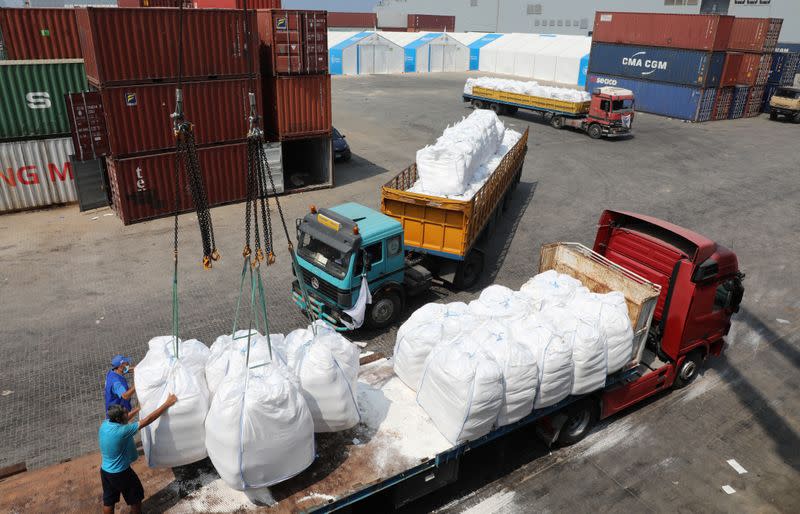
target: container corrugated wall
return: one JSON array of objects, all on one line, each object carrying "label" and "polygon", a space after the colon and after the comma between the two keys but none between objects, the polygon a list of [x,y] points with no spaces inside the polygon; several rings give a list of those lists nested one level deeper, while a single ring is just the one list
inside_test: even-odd
[{"label": "container corrugated wall", "polygon": [[[105,86],[164,81],[178,76],[178,9],[129,9],[88,8],[76,10],[76,19],[85,61],[87,77],[92,84]],[[250,51],[246,44],[246,33],[242,12],[234,10],[189,9],[183,11],[183,77],[187,82],[226,77],[245,77],[252,70],[257,71],[257,51]],[[256,34],[255,17],[250,15],[251,33]]]},{"label": "container corrugated wall", "polygon": [[737,119],[743,116],[749,95],[750,87],[746,86],[736,86],[734,89],[730,110],[728,115],[729,119]]},{"label": "container corrugated wall", "polygon": [[719,85],[725,62],[725,53],[631,45],[618,45],[603,43],[596,43],[592,45],[589,67],[590,72],[631,78],[705,87],[715,87]]},{"label": "container corrugated wall", "polygon": [[0,212],[9,212],[77,201],[73,174],[69,156],[73,150],[71,138],[57,138],[38,140],[0,143]]},{"label": "container corrugated wall", "polygon": [[281,140],[312,137],[330,134],[332,128],[331,105],[331,82],[330,75],[305,75],[301,76],[262,77],[262,87],[264,91],[264,114],[266,131],[271,137]]},{"label": "container corrugated wall", "polygon": [[[193,6],[196,8],[214,8],[237,9],[242,9],[244,4],[243,0],[193,0]],[[247,9],[281,9],[281,0],[247,0]]]},{"label": "container corrugated wall", "polygon": [[[173,214],[175,197],[175,153],[170,152],[125,159],[106,159],[113,209],[126,225]],[[198,149],[198,158],[210,207],[242,201],[246,198],[247,145],[243,143]],[[179,185],[179,212],[193,211],[193,202],[185,181],[185,172],[181,170]]]},{"label": "container corrugated wall", "polygon": [[68,134],[70,130],[64,97],[67,93],[84,91],[87,86],[83,61],[74,60],[24,61],[0,61],[0,139],[13,139],[32,138]]},{"label": "container corrugated wall", "polygon": [[635,98],[635,110],[691,121],[699,121],[700,109],[704,94],[704,89],[690,86],[633,79],[592,73],[587,79],[588,89],[592,91],[593,87],[608,85],[621,87],[633,91]]},{"label": "container corrugated wall", "polygon": [[332,28],[353,28],[374,29],[377,25],[377,13],[355,12],[327,12],[328,26]]},{"label": "container corrugated wall", "polygon": [[770,73],[767,82],[770,84],[774,84],[791,86],[800,66],[800,53],[794,52],[776,52],[772,54],[772,62],[770,68]]},{"label": "container corrugated wall", "polygon": [[778,40],[783,19],[773,18],[743,18],[737,17],[733,22],[728,45],[729,50],[735,50],[751,52],[772,52],[777,45]]},{"label": "container corrugated wall", "polygon": [[324,11],[274,10],[257,10],[258,33],[261,45],[262,61],[262,75],[288,75],[328,73],[327,16]]},{"label": "container corrugated wall", "polygon": [[410,31],[424,31],[451,32],[455,32],[455,16],[416,14],[408,14],[407,19],[407,26]]},{"label": "container corrugated wall", "polygon": [[117,6],[121,8],[128,7],[180,7],[182,1],[184,8],[189,8],[193,7],[192,2],[188,0],[117,0]]},{"label": "container corrugated wall", "polygon": [[761,111],[761,107],[765,91],[765,86],[757,86],[750,88],[743,116],[746,117],[754,117],[759,115]]},{"label": "container corrugated wall", "polygon": [[610,12],[596,12],[592,36],[594,42],[651,46],[716,51],[726,51],[733,22],[733,16],[638,13]]},{"label": "container corrugated wall", "polygon": [[712,114],[712,120],[720,120],[727,119],[731,107],[734,88],[732,86],[718,89],[713,111]]},{"label": "container corrugated wall", "polygon": [[0,10],[0,29],[7,60],[57,59],[70,59],[81,58],[81,51],[75,19],[74,9],[39,8],[5,8]]},{"label": "container corrugated wall", "polygon": [[[170,115],[174,110],[175,84],[149,84],[143,85],[102,88],[103,106],[107,123],[109,146],[112,155],[119,157],[147,152],[162,151],[176,147]],[[248,117],[250,113],[248,95],[250,84],[247,79],[232,79],[183,84],[183,91],[185,119],[194,124],[196,142],[199,146],[245,139],[249,128]],[[256,88],[256,99],[260,97],[260,91]]]}]

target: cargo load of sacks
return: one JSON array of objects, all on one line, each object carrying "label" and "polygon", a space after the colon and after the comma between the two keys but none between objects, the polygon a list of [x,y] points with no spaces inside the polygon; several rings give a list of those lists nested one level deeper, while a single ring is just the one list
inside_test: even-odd
[{"label": "cargo load of sacks", "polygon": [[489,287],[465,309],[459,304],[428,304],[413,314],[398,330],[394,359],[394,371],[402,381],[417,392],[417,400],[443,435],[454,445],[485,435],[494,427],[507,425],[525,417],[534,409],[551,406],[572,395],[584,394],[604,387],[608,375],[620,370],[631,360],[633,351],[633,333],[624,296],[620,293],[594,294],[571,277],[550,270],[534,277],[517,292],[496,284]]},{"label": "cargo load of sacks", "polygon": [[494,112],[486,110],[477,110],[453,126],[447,127],[435,143],[417,151],[416,160],[418,180],[408,191],[443,197],[466,200],[472,198],[499,164],[503,157],[522,136],[519,132],[508,130]]},{"label": "cargo load of sacks", "polygon": [[464,94],[473,95],[473,87],[480,87],[493,90],[547,98],[572,102],[585,102],[591,100],[591,96],[588,92],[576,89],[555,87],[540,85],[535,81],[521,81],[490,77],[467,78],[464,88]]}]

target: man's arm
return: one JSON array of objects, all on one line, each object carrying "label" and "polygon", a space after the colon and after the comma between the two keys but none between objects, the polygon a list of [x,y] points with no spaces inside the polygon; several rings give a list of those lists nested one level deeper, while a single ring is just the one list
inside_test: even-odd
[{"label": "man's arm", "polygon": [[128,400],[134,395],[135,391],[135,385],[120,395],[123,399]]},{"label": "man's arm", "polygon": [[154,411],[139,422],[138,427],[139,431],[153,422],[161,416],[170,407],[176,403],[177,397],[173,394],[169,394],[165,402]]},{"label": "man's arm", "polygon": [[138,406],[128,413],[128,422],[132,421],[140,411],[140,406],[139,408]]}]

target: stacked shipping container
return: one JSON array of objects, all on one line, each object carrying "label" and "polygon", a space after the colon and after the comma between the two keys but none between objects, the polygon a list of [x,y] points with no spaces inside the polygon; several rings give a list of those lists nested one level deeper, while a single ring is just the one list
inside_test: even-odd
[{"label": "stacked shipping container", "polygon": [[764,89],[764,93],[762,99],[761,112],[769,112],[769,103],[776,89],[782,86],[792,86],[795,82],[795,78],[800,72],[800,52],[791,52],[786,49],[782,49],[782,51],[777,51],[772,54],[772,62],[769,77]]},{"label": "stacked shipping container", "polygon": [[777,41],[782,21],[777,19],[747,19],[716,15],[693,15],[598,12],[596,16],[587,84],[591,87],[599,85],[616,85],[634,90],[638,110],[694,121],[704,121],[746,116],[756,112],[755,104],[760,105],[772,60],[771,52]]}]

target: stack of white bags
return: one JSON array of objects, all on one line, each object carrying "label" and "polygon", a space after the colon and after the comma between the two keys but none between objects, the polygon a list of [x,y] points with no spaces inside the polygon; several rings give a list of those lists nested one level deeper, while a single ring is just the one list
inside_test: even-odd
[{"label": "stack of white bags", "polygon": [[521,81],[490,77],[479,77],[475,78],[468,78],[464,87],[464,93],[471,96],[473,92],[473,87],[480,87],[493,90],[547,98],[575,102],[585,102],[591,100],[591,95],[586,91],[567,88],[563,88],[539,85],[536,81]]},{"label": "stack of white bags", "polygon": [[417,400],[443,435],[454,445],[485,435],[494,427],[511,424],[530,414],[533,409],[551,406],[571,395],[585,394],[605,386],[607,376],[622,369],[633,357],[633,333],[625,299],[621,293],[595,294],[571,277],[549,270],[532,278],[517,292],[496,284],[488,287],[465,310],[460,303],[448,305],[428,304],[413,314],[399,329],[394,354],[394,369],[399,378],[417,393]]},{"label": "stack of white bags", "polygon": [[506,128],[494,112],[486,110],[476,110],[457,124],[447,127],[435,143],[417,151],[416,158],[418,180],[408,191],[455,199],[467,200],[473,197],[499,165],[502,159],[521,137],[520,133]]}]

